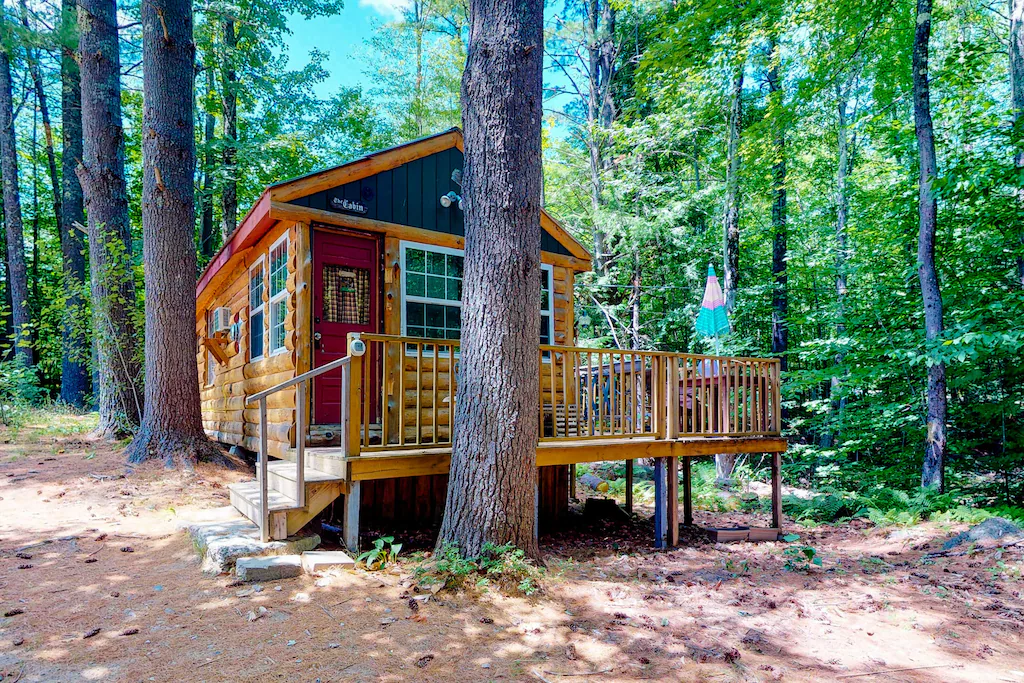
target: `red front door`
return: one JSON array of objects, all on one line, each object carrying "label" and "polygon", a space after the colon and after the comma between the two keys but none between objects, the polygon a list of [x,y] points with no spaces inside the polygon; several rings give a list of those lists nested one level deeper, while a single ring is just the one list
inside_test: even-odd
[{"label": "red front door", "polygon": [[[379,301],[379,240],[372,237],[315,230],[313,236],[314,291],[313,296],[314,369],[346,355],[347,335],[354,332],[365,333],[377,332],[380,318]],[[325,373],[314,380],[314,421],[318,424],[337,424],[341,422],[340,410],[341,375],[340,371]]]}]

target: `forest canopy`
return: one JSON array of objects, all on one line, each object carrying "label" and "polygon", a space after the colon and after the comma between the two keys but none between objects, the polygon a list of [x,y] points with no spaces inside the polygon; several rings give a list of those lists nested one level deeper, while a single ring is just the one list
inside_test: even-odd
[{"label": "forest canopy", "polygon": [[[1024,3],[975,0],[747,2],[566,0],[545,8],[543,205],[594,253],[594,269],[575,283],[578,345],[783,357],[787,477],[820,488],[864,490],[877,485],[907,489],[920,485],[927,444],[938,444],[936,406],[941,402],[945,487],[971,503],[1024,505],[1024,325]],[[313,49],[301,65],[283,54],[293,18],[331,17],[347,11],[341,0],[206,0],[194,4],[195,251],[200,272],[266,185],[458,125],[462,114],[460,90],[469,36],[467,5],[457,0],[411,0],[397,19],[381,19],[363,40],[360,63],[370,87],[333,87],[325,52]],[[96,334],[83,216],[68,219],[59,204],[82,151],[65,115],[78,42],[73,3],[8,2],[3,3],[0,91],[6,245],[2,275],[0,404],[15,406],[62,400],[85,410],[95,403],[93,386],[104,371],[92,350]],[[117,4],[128,251],[118,263],[135,345],[133,368],[141,374],[144,332],[142,27],[138,1]],[[723,274],[732,332],[717,340],[693,332],[709,263]],[[920,271],[931,219],[935,284],[941,299],[936,328],[928,281]],[[84,391],[68,393],[69,375],[77,365]],[[932,130],[933,164],[921,143]]]}]

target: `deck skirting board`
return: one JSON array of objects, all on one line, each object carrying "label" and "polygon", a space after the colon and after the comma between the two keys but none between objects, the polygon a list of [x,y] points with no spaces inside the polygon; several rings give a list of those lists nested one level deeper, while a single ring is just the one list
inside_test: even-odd
[{"label": "deck skirting board", "polygon": [[[636,439],[620,439],[604,441],[590,440],[559,442],[542,442],[537,449],[537,466],[568,465],[589,462],[628,460],[641,458],[682,457],[710,456],[719,453],[780,453],[786,451],[787,441],[780,437],[741,437],[726,438],[702,437],[671,440]],[[451,447],[433,449],[427,448],[410,451],[370,452],[347,458],[350,481],[381,479],[447,473],[450,465]]]}]

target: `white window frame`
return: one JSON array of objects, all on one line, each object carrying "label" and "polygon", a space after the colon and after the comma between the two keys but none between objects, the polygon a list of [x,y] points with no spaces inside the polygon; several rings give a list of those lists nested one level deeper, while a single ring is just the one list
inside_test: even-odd
[{"label": "white window frame", "polygon": [[[284,301],[284,313],[287,317],[287,298],[288,294],[287,285],[289,250],[288,236],[287,232],[272,245],[268,252],[267,263],[272,267],[274,250],[284,243],[285,247],[285,283],[281,291],[275,295],[270,291],[271,283],[271,273],[269,267],[266,272],[265,279],[266,290],[269,297],[269,316],[267,324],[267,344],[273,345],[274,308],[276,304]],[[281,346],[275,349],[270,347],[269,355],[274,356],[288,351],[287,342],[282,342]],[[282,319],[282,326],[285,320]]]},{"label": "white window frame", "polygon": [[[400,294],[401,332],[402,336],[408,336],[408,323],[405,304],[409,301],[420,303],[462,307],[461,299],[457,301],[446,299],[440,299],[424,296],[409,296],[406,291],[406,255],[408,248],[464,257],[464,250],[402,240],[400,244]],[[553,265],[541,263],[542,277],[547,277],[548,290],[549,296],[547,312],[550,344],[555,345],[555,327]],[[443,346],[442,340],[438,340],[438,345]]]},{"label": "white window frame", "polygon": [[[541,277],[547,277],[548,291],[548,309],[547,313],[548,321],[548,329],[549,345],[555,345],[555,334],[554,321],[555,317],[554,304],[554,296],[553,265],[541,263],[541,267],[542,273],[547,273]],[[542,309],[542,317],[545,315]]]},{"label": "white window frame", "polygon": [[[247,293],[247,303],[249,307],[249,312],[247,321],[248,327],[248,344],[249,362],[255,362],[266,358],[267,334],[266,296],[268,289],[266,262],[265,255],[261,254],[248,270]],[[263,313],[261,329],[263,342],[261,346],[262,353],[258,356],[252,356],[252,320],[257,313]],[[251,304],[252,290],[251,292],[253,270],[262,269],[263,281],[263,296],[258,307],[253,308]]]},{"label": "white window frame", "polygon": [[[400,295],[401,319],[401,332],[403,336],[409,336],[407,331],[408,325],[408,317],[406,313],[406,303],[410,301],[417,303],[432,304],[453,307],[462,308],[461,297],[459,300],[441,299],[425,296],[408,296],[406,289],[406,255],[409,248],[456,256],[464,257],[464,251],[462,250],[408,241],[401,241],[400,246],[400,277],[401,291]],[[444,346],[444,341],[452,342],[460,340],[437,340],[439,346]]]}]

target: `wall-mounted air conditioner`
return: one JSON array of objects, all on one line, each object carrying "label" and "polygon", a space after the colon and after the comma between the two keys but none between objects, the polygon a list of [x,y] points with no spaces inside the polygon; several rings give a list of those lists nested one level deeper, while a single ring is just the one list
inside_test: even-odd
[{"label": "wall-mounted air conditioner", "polygon": [[228,332],[231,327],[231,310],[227,307],[219,307],[213,310],[211,325],[211,332],[214,334]]}]

